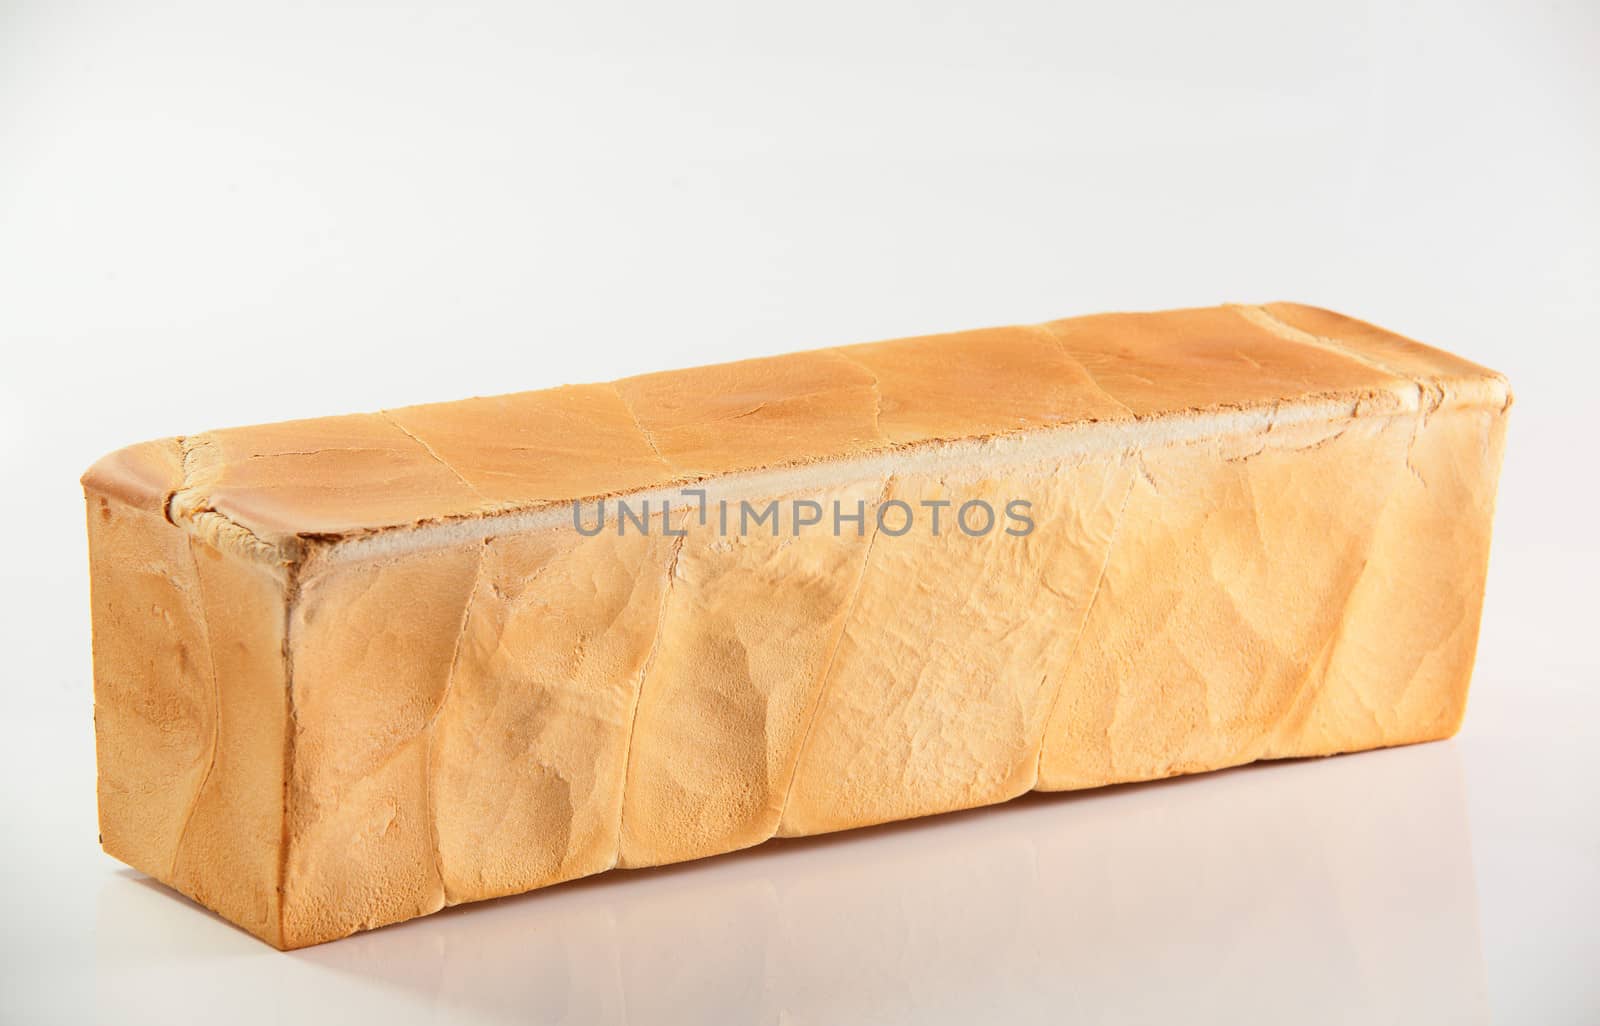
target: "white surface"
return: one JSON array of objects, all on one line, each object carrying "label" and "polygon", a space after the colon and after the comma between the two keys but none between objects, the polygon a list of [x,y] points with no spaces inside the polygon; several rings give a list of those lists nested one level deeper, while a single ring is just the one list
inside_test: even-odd
[{"label": "white surface", "polygon": [[[436,5],[11,3],[0,5],[0,437],[8,482],[1,594],[9,682],[0,770],[6,825],[0,1019],[9,1022],[684,1022],[1593,1022],[1600,1013],[1600,845],[1593,381],[1600,272],[1600,14],[1587,2],[1243,4]],[[769,849],[676,869],[605,877],[282,956],[120,867],[95,847],[87,601],[78,474],[98,454],[131,441],[211,427],[520,389],[832,343],[1115,309],[1284,298],[1329,305],[1448,347],[1509,373],[1517,391],[1475,691],[1463,735],[1445,744],[1068,797]]]}]

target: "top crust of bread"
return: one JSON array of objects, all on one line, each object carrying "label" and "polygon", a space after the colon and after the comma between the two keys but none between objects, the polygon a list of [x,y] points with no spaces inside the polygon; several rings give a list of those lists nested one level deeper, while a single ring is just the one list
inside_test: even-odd
[{"label": "top crust of bread", "polygon": [[[159,513],[225,550],[271,564],[293,566],[314,548],[404,533],[407,543],[425,544],[427,530],[552,511],[575,500],[644,493],[755,473],[809,475],[844,472],[857,461],[892,461],[1021,438],[1090,447],[1136,448],[1182,421],[1199,434],[1256,431],[1285,412],[1328,417],[1428,413],[1448,405],[1508,405],[1512,397],[1503,376],[1352,318],[1296,303],[1102,315],[831,348],[583,385],[210,432],[130,446],[99,460],[82,478],[90,492]],[[785,490],[769,479],[767,495]]]}]

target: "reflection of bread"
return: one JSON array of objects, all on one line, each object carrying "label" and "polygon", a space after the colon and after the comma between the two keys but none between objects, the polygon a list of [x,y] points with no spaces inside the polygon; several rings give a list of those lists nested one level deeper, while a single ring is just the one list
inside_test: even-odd
[{"label": "reflection of bread", "polygon": [[[757,843],[1003,801],[1031,789],[1067,789],[1439,738],[1458,727],[1473,655],[1509,390],[1496,374],[1334,313],[1281,304],[1097,317],[859,346],[501,397],[219,432],[134,446],[104,458],[86,473],[93,591],[100,812],[105,849],[282,948],[311,944],[465,901],[513,893],[608,869],[692,859]],[[572,500],[608,496],[655,512],[649,529],[574,530]],[[1022,500],[1032,531],[954,529],[952,513],[979,500],[997,513]],[[716,504],[781,502],[778,527],[720,531]],[[867,515],[801,530],[794,500]],[[876,519],[889,503],[918,514],[907,531]],[[940,533],[921,515],[948,500]],[[704,520],[683,487],[706,489]]]}]

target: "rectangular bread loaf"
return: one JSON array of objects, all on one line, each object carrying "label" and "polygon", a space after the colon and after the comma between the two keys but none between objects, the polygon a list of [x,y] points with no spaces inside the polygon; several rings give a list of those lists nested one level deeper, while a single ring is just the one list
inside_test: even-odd
[{"label": "rectangular bread loaf", "polygon": [[103,458],[84,475],[91,559],[99,809],[104,849],[282,949],[313,944],[465,902],[529,890],[601,871],[694,859],[760,843],[1006,801],[1031,789],[1071,789],[1443,738],[1459,727],[1474,655],[1509,392],[1498,374],[1360,322],[1308,306],[1275,304],[1100,316],[822,350],[596,384],[208,433],[136,445]]}]

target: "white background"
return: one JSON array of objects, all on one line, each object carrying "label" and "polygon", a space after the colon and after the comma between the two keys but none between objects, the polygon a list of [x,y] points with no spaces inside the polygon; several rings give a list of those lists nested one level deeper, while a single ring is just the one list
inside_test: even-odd
[{"label": "white background", "polygon": [[[0,424],[5,654],[0,1019],[9,1022],[622,1022],[1594,1022],[1600,1013],[1600,760],[1594,384],[1600,305],[1600,9],[1590,0],[1485,3],[663,4],[0,3]],[[1505,370],[1517,389],[1474,694],[1463,734],[1449,743],[1069,797],[1032,797],[1003,808],[766,849],[675,869],[624,874],[480,906],[285,956],[113,863],[95,844],[87,587],[78,473],[103,452],[133,441],[214,427],[530,388],[836,343],[1102,311],[1281,299],[1329,305]]]}]

